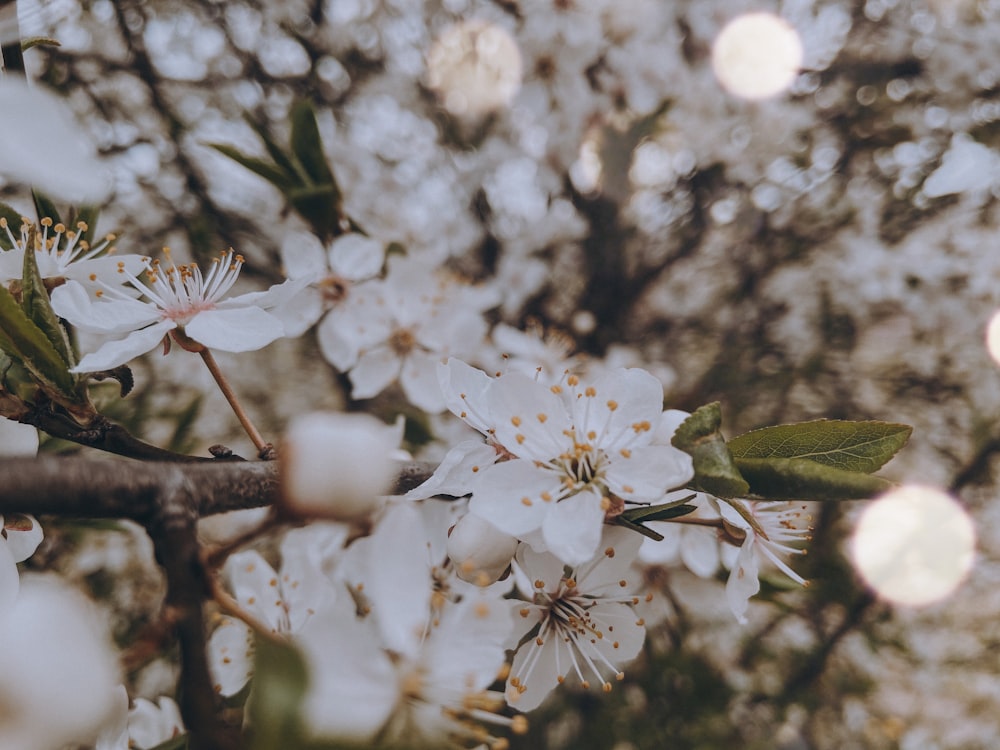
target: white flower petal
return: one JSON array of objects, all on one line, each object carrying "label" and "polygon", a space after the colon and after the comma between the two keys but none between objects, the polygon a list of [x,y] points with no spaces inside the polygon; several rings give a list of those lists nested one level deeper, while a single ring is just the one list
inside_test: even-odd
[{"label": "white flower petal", "polygon": [[0,456],[12,457],[19,456],[27,456],[36,456],[39,443],[38,431],[35,427],[5,418],[0,418]]},{"label": "white flower petal", "polygon": [[734,566],[731,571],[726,586],[726,592],[727,600],[734,615],[742,625],[748,621],[746,615],[749,599],[760,591],[759,570],[755,547],[756,538],[754,532],[750,531],[741,547]]},{"label": "white flower petal", "polygon": [[352,385],[352,398],[357,399],[371,398],[379,394],[398,377],[402,364],[398,355],[387,346],[381,346],[362,353],[349,374]]},{"label": "white flower petal", "polygon": [[[663,399],[663,387],[659,380],[646,371],[636,368],[628,369],[620,368],[605,373],[592,384],[593,396],[585,395],[573,403],[573,417],[579,434],[585,435],[593,431],[600,435],[599,443],[605,450],[616,451],[624,447],[649,443],[661,419]],[[649,423],[649,431],[637,432],[634,425]]]},{"label": "white flower petal", "polygon": [[440,363],[440,357],[417,351],[413,351],[403,360],[400,376],[400,381],[407,399],[415,406],[430,414],[436,414],[445,410],[446,405],[437,376],[437,367]]},{"label": "white flower petal", "polygon": [[326,255],[326,251],[321,242],[313,233],[297,231],[288,234],[282,244],[280,252],[283,269],[288,278],[305,278],[312,282],[318,282],[326,276],[329,270]]},{"label": "white flower petal", "polygon": [[720,565],[720,550],[716,530],[711,528],[694,526],[683,528],[681,536],[681,560],[688,569],[696,575],[702,578],[710,578],[714,576]]},{"label": "white flower petal", "polygon": [[94,146],[85,139],[84,132],[65,101],[40,86],[32,86],[9,75],[0,80],[0,172],[10,180],[33,186],[52,198],[75,204],[101,204],[110,194],[109,174],[103,162],[98,159]]},{"label": "white flower petal", "polygon": [[[22,562],[33,554],[43,539],[43,532],[41,526],[33,516],[25,515],[18,517],[21,522],[16,526],[6,528],[7,546],[16,562]],[[16,528],[24,523],[30,524],[29,528]],[[8,516],[6,521],[10,523],[12,517]]]},{"label": "white flower petal", "polygon": [[688,454],[670,446],[660,445],[650,445],[634,448],[626,454],[612,454],[604,474],[610,489],[617,495],[626,500],[642,502],[656,502],[662,499],[669,489],[684,485],[693,475],[692,459]]},{"label": "white flower petal", "polygon": [[97,372],[110,369],[125,364],[134,358],[154,349],[168,332],[177,326],[172,320],[163,320],[151,326],[134,331],[122,339],[105,343],[97,351],[86,355],[70,372],[77,373]]},{"label": "white flower petal", "polygon": [[245,307],[247,308],[205,310],[195,315],[184,327],[185,334],[207,347],[230,352],[242,352],[258,350],[285,335],[285,329],[280,320],[273,315],[258,307]]},{"label": "white flower petal", "polygon": [[226,561],[225,570],[234,596],[241,606],[271,628],[276,633],[288,631],[288,617],[279,587],[278,575],[267,561],[255,550],[248,550],[231,555]]},{"label": "white flower petal", "polygon": [[345,602],[330,609],[321,611],[304,626],[299,638],[310,669],[310,680],[303,707],[303,718],[310,735],[363,742],[371,739],[387,721],[400,696],[395,669],[369,623],[358,621],[354,615],[354,606]]},{"label": "white flower petal", "polygon": [[491,418],[486,409],[486,394],[493,381],[486,373],[465,363],[458,359],[450,358],[446,364],[437,364],[437,370],[439,385],[443,394],[447,408],[479,432],[486,434],[492,426]]},{"label": "white flower petal", "polygon": [[0,613],[7,612],[14,606],[20,586],[19,575],[14,558],[5,540],[0,537]]},{"label": "white flower petal", "polygon": [[418,654],[429,616],[432,585],[426,542],[423,537],[420,515],[411,504],[400,504],[390,508],[377,525],[375,532],[368,539],[366,566],[363,581],[365,594],[371,602],[373,616],[378,624],[385,645],[392,650],[412,657]]},{"label": "white flower petal", "polygon": [[548,387],[519,372],[510,372],[493,381],[487,396],[491,421],[496,427],[496,439],[506,448],[517,456],[533,460],[547,461],[563,453],[568,448],[564,431],[571,427],[570,419],[562,400]]},{"label": "white flower petal", "polygon": [[584,491],[555,504],[546,517],[542,525],[543,534],[552,553],[570,565],[579,565],[593,558],[597,552],[600,541],[605,512],[602,506],[602,498],[594,492]]},{"label": "white flower petal", "polygon": [[160,320],[162,315],[155,305],[133,299],[97,299],[79,282],[71,280],[53,290],[51,297],[51,303],[55,313],[83,331],[113,335],[128,332]]},{"label": "white flower petal", "polygon": [[439,494],[460,497],[470,493],[479,472],[497,461],[499,457],[494,448],[480,440],[469,440],[458,444],[448,452],[429,479],[406,494],[406,499],[425,499]]},{"label": "white flower petal", "polygon": [[339,237],[332,242],[329,249],[329,264],[334,273],[351,281],[360,281],[374,277],[380,273],[385,261],[385,246],[381,241],[356,233],[347,233]]},{"label": "white flower petal", "polygon": [[[542,526],[543,520],[556,504],[555,499],[560,488],[559,477],[554,473],[539,468],[529,461],[513,460],[496,464],[479,472],[479,478],[473,489],[473,495],[470,501],[470,510],[508,534],[519,536]],[[547,501],[542,498],[545,493],[553,499]]]},{"label": "white flower petal", "polygon": [[210,670],[216,691],[223,696],[228,697],[236,694],[246,685],[253,673],[253,655],[254,651],[252,631],[241,621],[226,616],[212,634],[207,645],[207,652]]}]

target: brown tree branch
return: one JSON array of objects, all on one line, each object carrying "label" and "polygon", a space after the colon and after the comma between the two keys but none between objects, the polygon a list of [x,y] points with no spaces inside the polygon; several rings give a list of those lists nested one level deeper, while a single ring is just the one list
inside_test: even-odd
[{"label": "brown tree branch", "polygon": [[[274,462],[239,461],[233,462],[217,461],[202,463],[135,462],[72,457],[40,456],[36,458],[10,458],[0,460],[0,515],[15,512],[78,518],[111,518],[130,519],[147,526],[161,511],[163,489],[186,481],[190,486],[187,506],[199,517],[235,510],[261,507],[273,504],[278,500],[278,465]],[[401,464],[393,492],[401,495],[426,480],[433,471],[434,466],[420,461]]]}]

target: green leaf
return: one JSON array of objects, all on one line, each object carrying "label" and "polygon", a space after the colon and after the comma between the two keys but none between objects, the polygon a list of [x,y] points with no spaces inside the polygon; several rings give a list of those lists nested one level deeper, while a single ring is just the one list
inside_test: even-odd
[{"label": "green leaf", "polygon": [[339,209],[336,204],[337,196],[333,187],[329,185],[290,189],[286,194],[289,202],[298,213],[309,222],[317,236],[326,241],[336,236],[340,215]]},{"label": "green leaf", "polygon": [[68,365],[42,330],[29,318],[10,292],[0,285],[0,349],[21,362],[38,382],[53,395],[59,394],[73,402],[78,402],[75,378],[68,371]]},{"label": "green leaf", "polygon": [[307,173],[312,183],[322,186],[333,186],[336,194],[336,184],[323,150],[314,109],[308,101],[300,100],[293,105],[291,112],[291,136],[290,145],[293,153]]},{"label": "green leaf", "polygon": [[721,423],[721,407],[717,401],[697,409],[678,427],[672,440],[674,446],[690,454],[693,460],[695,475],[689,487],[723,498],[744,497],[749,491],[749,486],[734,463],[724,438],[719,430]]},{"label": "green leaf", "polygon": [[912,428],[907,425],[876,421],[848,421],[823,419],[808,422],[780,425],[754,430],[728,441],[729,452],[737,459],[790,458],[803,459],[852,472],[874,473],[893,457],[908,441]]},{"label": "green leaf", "polygon": [[273,750],[273,748],[292,747],[301,736],[299,713],[307,685],[307,674],[305,662],[301,655],[293,646],[258,636],[256,640],[255,656],[254,687],[248,702],[249,722],[253,729],[251,750]]},{"label": "green leaf", "polygon": [[[22,214],[6,204],[0,202],[0,217],[7,220],[9,230],[16,238],[18,237],[22,219]],[[13,249],[14,245],[8,236],[7,231],[0,229],[0,250],[8,250]]]},{"label": "green leaf", "polygon": [[282,192],[286,192],[296,185],[296,177],[287,173],[273,164],[262,159],[244,154],[240,151],[228,145],[219,143],[207,143],[206,145],[216,150],[278,187]]},{"label": "green leaf", "polygon": [[274,161],[277,166],[291,177],[295,183],[303,182],[304,175],[299,175],[298,169],[293,161],[273,139],[267,129],[259,124],[251,117],[245,114],[244,119],[247,123],[257,134],[263,142],[268,153]]},{"label": "green leaf", "polygon": [[45,218],[50,218],[54,224],[62,221],[59,213],[53,201],[39,191],[33,189],[32,194],[38,219],[40,221]]},{"label": "green leaf", "polygon": [[880,477],[826,465],[804,458],[738,458],[734,460],[740,472],[749,484],[750,491],[753,495],[768,499],[831,500],[862,499],[870,498],[893,487],[893,483]]},{"label": "green leaf", "polygon": [[31,249],[34,244],[33,237],[29,237],[28,248],[24,254],[21,306],[27,316],[43,333],[52,344],[63,362],[64,369],[68,369],[76,364],[69,338],[58,317],[52,309],[48,293],[45,287],[38,268],[35,252]]}]

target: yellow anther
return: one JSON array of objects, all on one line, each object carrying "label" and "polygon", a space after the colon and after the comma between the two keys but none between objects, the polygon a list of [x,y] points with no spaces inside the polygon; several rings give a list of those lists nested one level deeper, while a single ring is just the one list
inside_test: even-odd
[{"label": "yellow anther", "polygon": [[48,228],[53,225],[53,221],[50,217],[42,218],[40,222],[41,226]]},{"label": "yellow anther", "polygon": [[518,416],[513,416],[511,419],[511,423],[516,427],[520,426],[522,422],[521,418]]},{"label": "yellow anther", "polygon": [[562,393],[562,387],[558,385],[554,385],[550,387],[551,392],[552,392],[557,395]]},{"label": "yellow anther", "polygon": [[624,448],[619,451],[621,456],[626,459],[630,458],[632,454],[631,450]]},{"label": "yellow anther", "polygon": [[596,397],[596,389],[592,386],[590,386],[585,389],[585,395],[588,397]]},{"label": "yellow anther", "polygon": [[608,408],[610,411],[614,411],[618,408],[618,404],[617,401],[613,400],[609,400],[606,404]]},{"label": "yellow anther", "polygon": [[527,497],[522,497],[521,501],[523,505],[531,507],[534,503]]},{"label": "yellow anther", "polygon": [[547,420],[547,415],[543,413],[539,413],[538,415],[537,413],[537,418],[540,423],[545,423]]}]

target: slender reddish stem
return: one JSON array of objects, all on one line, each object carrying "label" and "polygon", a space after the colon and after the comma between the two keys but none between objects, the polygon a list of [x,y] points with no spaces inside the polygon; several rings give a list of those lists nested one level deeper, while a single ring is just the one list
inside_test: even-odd
[{"label": "slender reddish stem", "polygon": [[263,437],[253,424],[228,381],[208,348],[202,348],[199,353],[237,417],[245,431],[261,455],[270,450],[271,446]]}]

